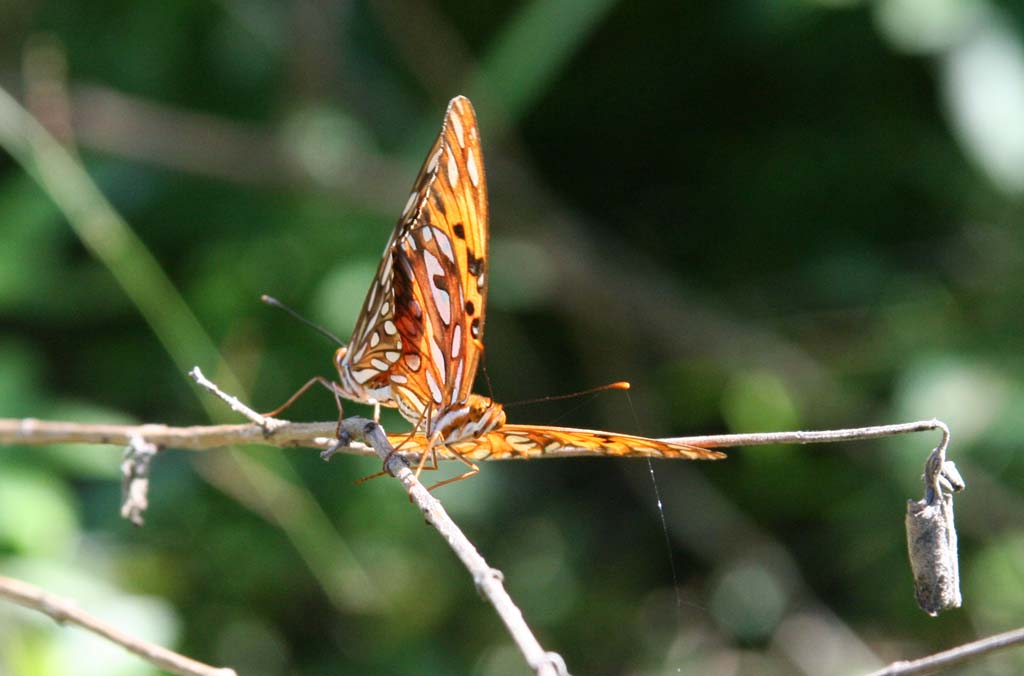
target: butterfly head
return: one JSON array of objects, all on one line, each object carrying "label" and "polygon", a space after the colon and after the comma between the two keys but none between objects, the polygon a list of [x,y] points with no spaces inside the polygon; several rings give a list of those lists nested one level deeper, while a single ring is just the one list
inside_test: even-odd
[{"label": "butterfly head", "polygon": [[502,427],[506,422],[506,415],[502,405],[485,396],[472,394],[468,400],[469,414],[467,422],[473,427],[474,432],[473,436],[480,436],[494,429]]},{"label": "butterfly head", "polygon": [[439,429],[446,444],[480,437],[493,430],[502,427],[506,421],[506,416],[501,404],[481,395],[471,394],[463,407],[445,414],[435,421],[435,429]]}]

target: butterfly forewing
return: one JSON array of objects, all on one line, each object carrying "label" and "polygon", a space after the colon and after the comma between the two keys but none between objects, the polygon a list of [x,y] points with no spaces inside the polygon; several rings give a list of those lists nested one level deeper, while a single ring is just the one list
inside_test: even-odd
[{"label": "butterfly forewing", "polygon": [[426,158],[387,247],[348,346],[337,362],[344,388],[399,408],[407,418],[418,420],[428,406],[434,416],[464,403],[468,398],[480,357],[487,284],[487,198],[479,133],[473,108],[465,97],[457,97],[449,104],[442,130]]},{"label": "butterfly forewing", "polygon": [[450,106],[442,133],[426,164],[428,180],[412,226],[398,238],[393,254],[395,321],[404,342],[402,359],[394,367],[392,378],[397,395],[406,397],[410,406],[429,406],[433,417],[465,404],[469,398],[483,346],[482,340],[487,288],[487,202],[479,133],[471,104],[464,98],[456,98]]}]

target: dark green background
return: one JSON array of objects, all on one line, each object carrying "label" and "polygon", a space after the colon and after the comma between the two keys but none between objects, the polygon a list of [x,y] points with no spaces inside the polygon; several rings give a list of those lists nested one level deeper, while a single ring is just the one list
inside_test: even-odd
[{"label": "dark green background", "polygon": [[[642,2],[424,3],[15,2],[0,9],[0,84],[61,133],[70,114],[73,144],[89,174],[175,286],[212,343],[184,324],[153,325],[135,300],[159,298],[159,279],[128,261],[102,263],[21,163],[0,156],[0,417],[194,424],[235,419],[195,389],[183,372],[194,363],[225,385],[236,374],[238,392],[260,409],[274,407],[312,374],[332,375],[330,343],[257,300],[270,292],[347,338],[385,242],[452,95],[470,95],[480,116],[491,202],[491,286],[483,392],[507,403],[629,379],[633,391],[510,409],[511,421],[600,428],[652,436],[858,426],[940,417],[954,428],[953,455],[969,483],[958,504],[965,608],[932,620],[915,607],[902,526],[905,499],[921,497],[920,474],[935,434],[837,446],[740,448],[720,463],[654,462],[671,554],[646,461],[584,459],[493,465],[438,494],[505,582],[547,649],[561,652],[575,674],[849,674],[1014,627],[1024,618],[1024,502],[1017,450],[1021,433],[1022,231],[1024,66],[1019,7],[957,2]],[[171,449],[156,460],[145,529],[118,519],[120,448],[5,448],[0,451],[0,572],[75,598],[86,609],[201,660],[251,675],[527,673],[504,631],[457,561],[390,480],[351,484],[379,468],[375,461],[261,447],[196,455]],[[0,604],[0,672],[19,674],[153,674],[139,660]],[[330,420],[335,404],[319,391],[288,412],[293,420]],[[1019,674],[1022,658],[1010,652],[971,666],[968,673]]]}]

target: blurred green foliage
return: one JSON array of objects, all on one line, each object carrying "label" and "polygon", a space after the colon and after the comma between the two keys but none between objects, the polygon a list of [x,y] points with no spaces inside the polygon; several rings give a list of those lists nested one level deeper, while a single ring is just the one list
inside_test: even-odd
[{"label": "blurred green foliage", "polygon": [[[632,392],[511,409],[511,420],[610,429],[653,436],[856,426],[939,416],[954,429],[953,455],[969,484],[958,505],[965,608],[932,620],[916,609],[903,538],[904,501],[920,495],[920,468],[934,440],[923,436],[853,446],[738,449],[720,464],[655,463],[667,532],[663,531],[647,462],[574,460],[492,465],[439,495],[510,588],[543,642],[580,674],[849,674],[1014,627],[1024,615],[1024,468],[1015,453],[1024,423],[1020,349],[1024,320],[1024,138],[1024,10],[969,0],[694,4],[592,1],[509,3],[44,3],[25,0],[0,7],[0,83],[69,146],[124,222],[126,250],[69,222],[22,158],[0,157],[0,417],[195,424],[230,417],[192,387],[182,371],[194,363],[263,409],[277,405],[312,374],[331,375],[330,344],[257,299],[270,292],[346,337],[414,176],[451,95],[470,94],[480,114],[492,211],[492,276],[483,392],[509,402],[630,379]],[[527,674],[502,628],[453,557],[391,482],[351,483],[379,468],[375,461],[255,448],[196,455],[170,449],[156,460],[146,527],[138,530],[119,518],[118,448],[0,448],[0,572],[69,596],[108,621],[206,662],[234,666],[242,674]],[[0,604],[0,674],[154,674],[153,669],[79,631]],[[1012,651],[968,667],[964,673],[1019,674],[1024,656]],[[332,419],[334,403],[314,393],[289,412],[293,420]]]}]

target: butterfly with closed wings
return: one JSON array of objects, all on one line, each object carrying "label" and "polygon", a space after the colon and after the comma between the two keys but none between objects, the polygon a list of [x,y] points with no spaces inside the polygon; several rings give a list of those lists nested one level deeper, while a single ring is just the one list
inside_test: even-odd
[{"label": "butterfly with closed wings", "polygon": [[479,471],[472,459],[528,458],[548,454],[594,454],[704,459],[725,457],[717,451],[632,436],[569,428],[506,424],[502,405],[471,391],[483,350],[483,334],[488,282],[488,207],[481,143],[475,112],[468,99],[460,96],[450,101],[439,137],[430,150],[387,246],[348,345],[337,349],[334,361],[340,376],[338,384],[316,377],[306,387],[318,380],[339,395],[355,401],[394,407],[415,426],[414,435],[388,435],[397,448],[411,444],[421,452],[420,470],[429,455],[435,462],[438,447],[466,463],[470,470],[437,486],[467,477]]}]

